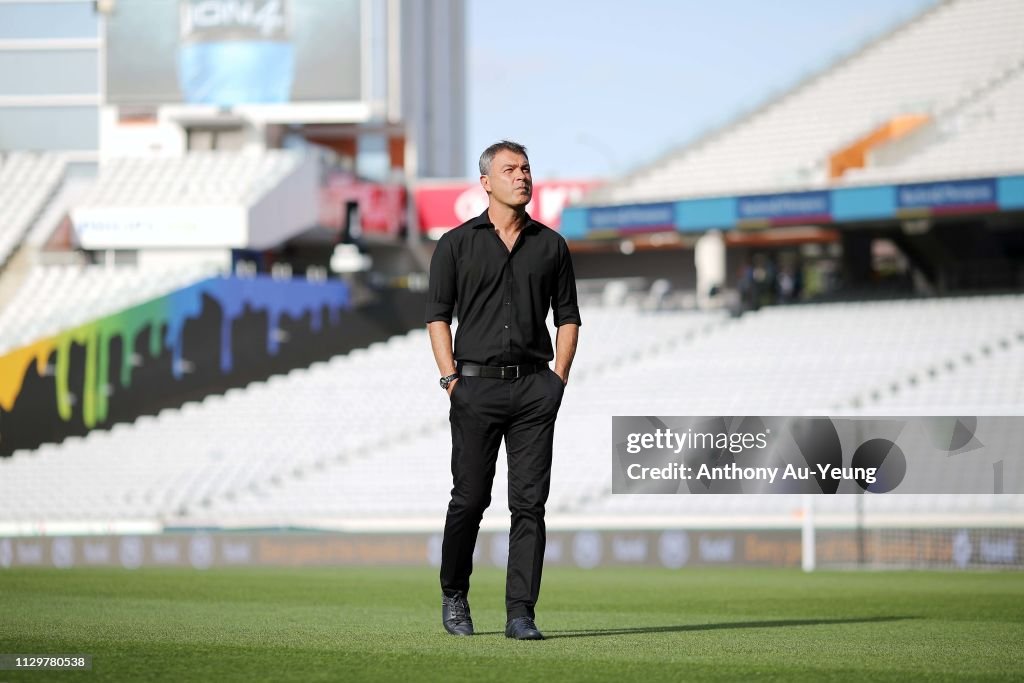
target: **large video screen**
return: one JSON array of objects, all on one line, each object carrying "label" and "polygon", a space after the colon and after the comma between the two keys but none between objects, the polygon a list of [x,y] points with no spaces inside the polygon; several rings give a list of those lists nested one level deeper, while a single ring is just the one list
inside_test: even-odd
[{"label": "large video screen", "polygon": [[361,21],[359,0],[117,0],[106,22],[106,99],[109,104],[161,105],[178,103],[221,106],[318,102],[349,102],[361,100]]}]

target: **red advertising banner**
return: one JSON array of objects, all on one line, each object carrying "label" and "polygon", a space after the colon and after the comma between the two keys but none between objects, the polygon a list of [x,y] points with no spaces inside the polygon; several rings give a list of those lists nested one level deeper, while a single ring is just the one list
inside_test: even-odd
[{"label": "red advertising banner", "polygon": [[[481,213],[487,207],[487,195],[477,181],[453,181],[444,183],[419,185],[414,191],[418,220],[422,232],[435,239],[448,230]],[[533,199],[527,209],[531,216],[553,229],[559,228],[562,211],[566,205],[580,198],[587,192],[601,183],[591,180],[553,180],[534,183]]]},{"label": "red advertising banner", "polygon": [[362,237],[387,240],[396,239],[405,223],[406,192],[404,186],[397,184],[386,184],[362,179],[346,173],[335,173],[325,181],[320,192],[320,225],[338,231],[348,230],[348,221],[353,218],[353,208],[357,208]]}]

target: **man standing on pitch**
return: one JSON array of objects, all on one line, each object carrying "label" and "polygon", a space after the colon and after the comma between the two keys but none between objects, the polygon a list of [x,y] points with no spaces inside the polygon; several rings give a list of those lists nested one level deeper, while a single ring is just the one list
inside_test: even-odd
[{"label": "man standing on pitch", "polygon": [[[525,146],[503,140],[487,148],[480,157],[480,181],[489,198],[487,211],[442,236],[432,257],[426,319],[433,352],[451,403],[453,487],[445,524],[440,575],[443,627],[453,635],[473,635],[473,626],[467,599],[474,550],[483,513],[489,504],[498,450],[503,437],[506,445],[511,519],[506,591],[506,637],[524,640],[543,639],[534,622],[545,549],[545,505],[549,491],[554,425],[576,347],[580,322],[572,260],[563,238],[525,213],[532,196],[532,178]],[[545,321],[550,307],[557,330],[555,354]],[[458,328],[453,349],[450,323],[458,306]],[[554,371],[547,365],[555,357]]]}]

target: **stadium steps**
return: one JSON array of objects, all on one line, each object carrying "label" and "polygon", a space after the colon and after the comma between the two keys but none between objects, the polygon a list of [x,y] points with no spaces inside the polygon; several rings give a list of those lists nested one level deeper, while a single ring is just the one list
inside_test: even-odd
[{"label": "stadium steps", "polygon": [[32,250],[23,246],[17,249],[0,272],[0,313],[4,310],[16,296],[19,290],[32,269],[33,263]]},{"label": "stadium steps", "polygon": [[9,259],[18,250],[30,228],[40,216],[57,192],[64,176],[67,160],[63,154],[55,152],[42,153],[8,152],[0,164],[0,272],[2,272]]},{"label": "stadium steps", "polygon": [[990,411],[1018,410],[1024,403],[1024,319],[1019,327],[979,343],[974,347],[902,373],[886,382],[864,391],[835,406],[836,410],[889,408],[906,410],[915,413],[934,405],[942,405],[941,397],[956,396],[962,410],[972,414],[986,414]]},{"label": "stadium steps", "polygon": [[954,107],[940,115],[921,134],[922,142],[893,150],[881,150],[875,164],[859,169],[851,169],[843,179],[848,184],[873,184],[890,182],[932,180],[1024,172],[1024,131],[1019,123],[1024,114],[1024,57],[1011,67],[1000,73],[982,88],[973,91]]},{"label": "stadium steps", "polygon": [[45,208],[29,230],[25,238],[25,245],[34,249],[43,249],[61,223],[67,218],[71,209],[88,194],[95,182],[94,177],[66,177],[57,189]]},{"label": "stadium steps", "polygon": [[[987,106],[1008,90],[1012,90],[1024,72],[1024,57],[992,74],[980,82],[968,84],[957,98],[945,107],[934,113],[926,123],[906,136],[883,144],[872,150],[873,165],[848,169],[841,179],[847,184],[876,182],[901,178],[918,180],[928,176],[928,172],[908,172],[907,165],[913,170],[919,158],[937,145],[942,146],[949,138],[957,135],[963,119],[970,116],[973,110]],[[940,165],[930,171],[937,177],[953,177],[958,171],[945,165]],[[1007,144],[1013,145],[1012,141],[1007,140]]]},{"label": "stadium steps", "polygon": [[931,231],[923,234],[907,234],[902,231],[898,232],[894,231],[891,235],[891,240],[923,278],[916,285],[931,292],[942,286],[941,277],[941,264],[949,263],[951,255],[941,239],[937,238]]}]

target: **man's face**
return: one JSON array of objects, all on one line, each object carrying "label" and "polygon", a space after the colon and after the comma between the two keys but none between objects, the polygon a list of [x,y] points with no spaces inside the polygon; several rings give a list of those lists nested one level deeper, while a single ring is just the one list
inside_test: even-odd
[{"label": "man's face", "polygon": [[526,156],[507,150],[500,150],[495,156],[492,161],[489,174],[481,177],[481,183],[484,189],[491,195],[492,199],[502,204],[512,207],[524,207],[529,203],[532,197],[532,179],[529,162]]}]

